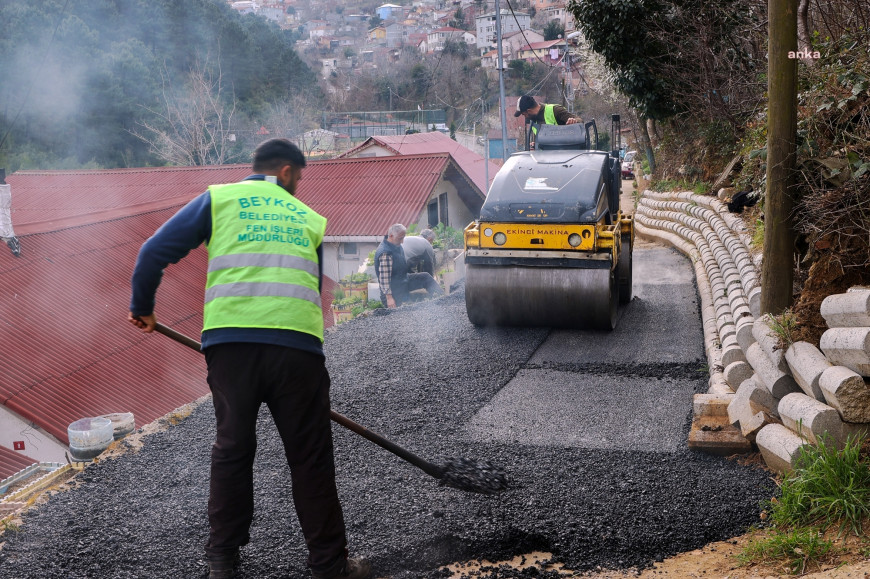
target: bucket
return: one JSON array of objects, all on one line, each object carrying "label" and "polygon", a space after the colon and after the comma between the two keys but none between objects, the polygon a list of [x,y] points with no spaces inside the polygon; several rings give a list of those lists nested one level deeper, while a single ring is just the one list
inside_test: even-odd
[{"label": "bucket", "polygon": [[104,451],[113,440],[113,428],[111,420],[103,417],[82,418],[68,425],[69,446],[71,457],[77,461],[90,461]]},{"label": "bucket", "polygon": [[108,419],[111,421],[113,428],[113,439],[118,440],[131,433],[135,428],[134,414],[127,412],[125,413],[115,413],[102,415],[99,417]]}]

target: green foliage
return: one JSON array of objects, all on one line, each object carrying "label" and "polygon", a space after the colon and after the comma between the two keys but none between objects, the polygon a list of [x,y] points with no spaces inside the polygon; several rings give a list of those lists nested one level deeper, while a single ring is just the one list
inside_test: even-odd
[{"label": "green foliage", "polygon": [[442,222],[432,229],[436,237],[433,243],[433,247],[440,249],[452,249],[464,247],[464,232],[445,225]]},{"label": "green foliage", "polygon": [[560,24],[558,20],[550,20],[545,27],[543,31],[544,40],[547,41],[555,40],[564,37],[564,27]]},{"label": "green foliage", "polygon": [[372,276],[366,273],[355,272],[355,273],[348,274],[340,280],[342,284],[347,285],[356,285],[360,284],[367,283],[372,280]]},{"label": "green foliage", "polygon": [[824,539],[815,529],[795,529],[788,532],[777,532],[764,539],[751,541],[747,546],[738,556],[738,561],[743,565],[762,561],[766,562],[785,561],[789,571],[793,574],[802,574],[810,567],[825,559],[833,547],[832,542]]},{"label": "green foliage", "polygon": [[837,450],[835,443],[829,439],[819,441],[817,445],[804,445],[801,449],[793,472],[786,475],[781,484],[781,498],[772,504],[771,519],[775,524],[783,526],[819,524],[826,528],[838,525],[841,531],[848,529],[860,535],[862,525],[870,516],[870,461],[862,454],[863,438],[850,437],[842,450]]},{"label": "green foliage", "polygon": [[362,308],[366,299],[359,295],[351,295],[353,296],[344,297],[340,299],[334,299],[332,303],[334,308],[343,309],[351,309],[358,306]]},{"label": "green foliage", "polygon": [[777,316],[770,316],[768,325],[778,337],[779,345],[785,350],[795,342],[795,333],[798,328],[798,324],[797,319],[791,309],[786,309],[783,313]]},{"label": "green foliage", "polygon": [[754,227],[753,232],[751,244],[753,248],[762,248],[764,243],[764,221],[761,219],[756,219]]},{"label": "green foliage", "polygon": [[648,32],[648,27],[636,24],[649,21],[655,12],[664,9],[660,2],[637,0],[570,0],[566,9],[571,12],[593,51],[601,55],[613,75],[613,81],[618,90],[628,97],[630,105],[638,110],[642,116],[662,120],[678,112],[669,79],[660,76],[656,73],[655,58],[665,55],[666,48]]},{"label": "green foliage", "polygon": [[190,72],[199,67],[227,87],[220,106],[231,107],[235,101],[237,119],[254,117],[270,103],[282,101],[292,94],[318,94],[315,74],[296,55],[292,37],[264,18],[240,15],[226,3],[197,0],[124,1],[122,11],[115,0],[72,2],[9,0],[0,3],[0,20],[5,24],[0,46],[0,77],[3,81],[0,97],[0,137],[10,131],[4,149],[15,143],[15,151],[30,151],[29,156],[11,159],[21,167],[58,168],[62,160],[73,159],[80,167],[88,163],[105,168],[162,164],[132,132],[144,122],[160,126],[166,113],[162,96],[165,89],[181,90]]},{"label": "green foliage", "polygon": [[452,18],[448,22],[448,26],[451,27],[463,30],[468,30],[469,27],[466,21],[466,17],[464,11],[460,5],[454,13]]},{"label": "green foliage", "polygon": [[344,299],[345,299],[345,293],[343,289],[339,286],[334,289],[332,293],[333,297],[333,304]]}]

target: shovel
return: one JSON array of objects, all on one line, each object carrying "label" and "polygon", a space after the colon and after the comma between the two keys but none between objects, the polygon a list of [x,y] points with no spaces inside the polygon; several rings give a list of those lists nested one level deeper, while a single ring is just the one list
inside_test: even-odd
[{"label": "shovel", "polygon": [[[330,410],[330,416],[332,420],[417,467],[438,480],[441,486],[447,486],[461,490],[486,494],[496,494],[506,489],[508,485],[507,476],[503,469],[485,461],[481,462],[463,458],[452,458],[442,465],[436,465],[395,444],[334,410]],[[201,343],[158,322],[155,327],[156,331],[201,353]]]}]

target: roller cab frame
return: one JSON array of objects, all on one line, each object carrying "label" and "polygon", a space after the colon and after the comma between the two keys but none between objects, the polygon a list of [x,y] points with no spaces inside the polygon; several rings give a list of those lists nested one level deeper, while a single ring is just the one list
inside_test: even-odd
[{"label": "roller cab frame", "polygon": [[597,151],[597,129],[594,122],[563,126],[549,125],[528,127],[527,140],[536,132],[535,149],[513,154],[495,177],[478,219],[467,226],[464,232],[466,273],[466,307],[469,318],[475,325],[511,325],[596,328],[609,330],[615,326],[617,302],[626,303],[631,299],[631,259],[634,236],[633,218],[622,213],[618,205],[622,179],[618,153],[619,118],[613,115],[614,151]]}]

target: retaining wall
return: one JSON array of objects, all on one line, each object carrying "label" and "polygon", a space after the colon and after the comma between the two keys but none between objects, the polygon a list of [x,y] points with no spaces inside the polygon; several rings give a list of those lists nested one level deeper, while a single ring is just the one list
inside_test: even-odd
[{"label": "retaining wall", "polygon": [[[760,274],[761,254],[750,249],[752,229],[714,197],[696,195],[690,192],[668,193],[643,192],[635,212],[636,234],[669,244],[688,256],[693,261],[700,297],[705,346],[710,372],[708,394],[696,395],[693,407],[696,421],[709,420],[709,416],[719,416],[738,429],[741,437],[757,446],[769,467],[781,472],[793,467],[801,447],[827,437],[841,447],[849,436],[870,433],[870,288],[851,288],[848,293],[829,296],[822,304],[821,313],[829,327],[820,341],[820,349],[806,342],[795,342],[783,352],[771,316],[760,316]],[[701,435],[695,447],[722,453],[722,443]],[[725,448],[741,449],[738,443]]]}]

